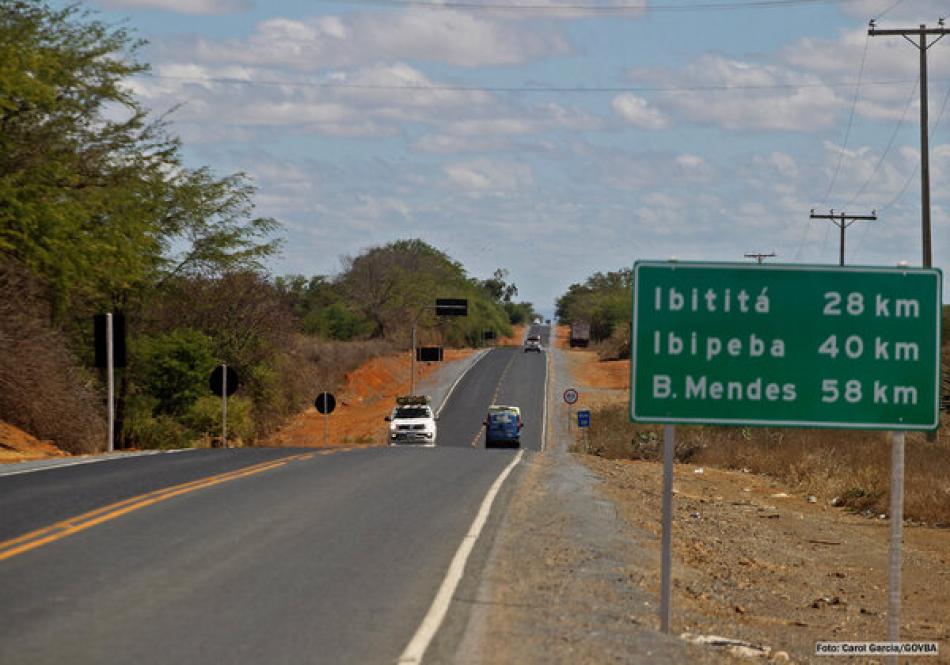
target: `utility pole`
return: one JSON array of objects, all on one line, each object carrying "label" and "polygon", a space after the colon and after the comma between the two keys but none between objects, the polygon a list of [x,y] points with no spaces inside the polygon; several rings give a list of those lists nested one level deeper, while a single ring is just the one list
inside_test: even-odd
[{"label": "utility pole", "polygon": [[755,258],[758,264],[762,264],[765,258],[772,258],[778,256],[773,252],[767,254],[765,253],[747,253],[743,255],[747,258]]},{"label": "utility pole", "polygon": [[[869,24],[868,36],[900,35],[919,50],[920,62],[920,92],[921,96],[920,109],[921,160],[922,262],[923,267],[932,267],[930,200],[929,160],[927,50],[950,32],[944,25],[944,18],[939,18],[937,28],[929,28],[923,23],[918,28],[896,29],[877,29],[873,18]],[[936,35],[936,38],[928,43],[928,35]],[[917,35],[918,43],[911,39],[909,35]]]},{"label": "utility pole", "polygon": [[831,220],[840,230],[839,262],[839,266],[844,266],[845,248],[845,229],[857,221],[872,221],[877,219],[876,211],[872,211],[872,215],[854,215],[843,212],[837,213],[832,209],[828,214],[816,214],[812,208],[810,215],[810,219],[824,219]]}]

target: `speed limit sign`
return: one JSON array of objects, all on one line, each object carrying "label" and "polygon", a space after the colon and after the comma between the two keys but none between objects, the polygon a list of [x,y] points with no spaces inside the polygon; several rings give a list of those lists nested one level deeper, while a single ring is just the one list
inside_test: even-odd
[{"label": "speed limit sign", "polygon": [[578,393],[576,389],[572,388],[569,388],[564,391],[563,396],[564,401],[568,404],[573,404],[577,402],[578,398]]}]

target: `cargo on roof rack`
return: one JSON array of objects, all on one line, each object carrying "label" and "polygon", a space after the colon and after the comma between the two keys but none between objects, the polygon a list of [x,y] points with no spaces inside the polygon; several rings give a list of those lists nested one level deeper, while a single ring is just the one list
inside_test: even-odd
[{"label": "cargo on roof rack", "polygon": [[403,396],[396,396],[396,402],[398,406],[410,406],[429,405],[431,400],[429,395],[405,395]]}]

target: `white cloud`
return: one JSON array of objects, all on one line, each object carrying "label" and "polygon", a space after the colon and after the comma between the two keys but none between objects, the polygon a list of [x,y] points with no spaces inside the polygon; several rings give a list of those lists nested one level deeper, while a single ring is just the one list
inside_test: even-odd
[{"label": "white cloud", "polygon": [[471,161],[450,164],[443,167],[450,180],[464,189],[485,192],[511,191],[524,189],[532,186],[534,181],[532,170],[527,165],[508,162],[480,159]]},{"label": "white cloud", "polygon": [[667,128],[670,123],[661,111],[652,106],[647,100],[629,93],[625,93],[615,97],[612,102],[612,108],[619,116],[629,123],[643,129],[655,130]]},{"label": "white cloud", "polygon": [[568,54],[571,50],[569,43],[560,32],[550,27],[534,27],[529,30],[516,21],[502,21],[452,10],[439,11],[410,9],[397,13],[370,12],[302,19],[272,18],[259,23],[249,37],[242,39],[181,38],[157,44],[162,56],[192,59],[209,64],[227,63],[313,72],[334,67],[352,67],[381,61],[410,60],[445,63],[462,67],[510,65],[553,54]]},{"label": "white cloud", "polygon": [[672,85],[689,89],[688,91],[662,94],[662,106],[679,113],[696,123],[717,125],[730,130],[794,131],[809,132],[832,126],[836,119],[836,113],[844,104],[841,98],[816,75],[779,65],[760,65],[715,55],[705,54],[679,71],[653,70],[637,70],[631,73],[632,77],[663,80]]},{"label": "white cloud", "polygon": [[107,9],[155,9],[179,13],[199,15],[214,15],[227,14],[246,11],[253,7],[252,3],[246,0],[98,0],[97,4]]}]

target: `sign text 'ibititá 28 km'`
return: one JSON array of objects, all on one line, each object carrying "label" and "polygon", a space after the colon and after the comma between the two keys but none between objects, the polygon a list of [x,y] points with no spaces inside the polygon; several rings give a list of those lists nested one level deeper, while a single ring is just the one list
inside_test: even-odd
[{"label": "sign text 'ibitit\u00e1 28 km'", "polygon": [[641,261],[634,265],[630,417],[637,422],[788,426],[905,430],[932,430],[938,427],[942,273],[937,269],[661,262]]}]

